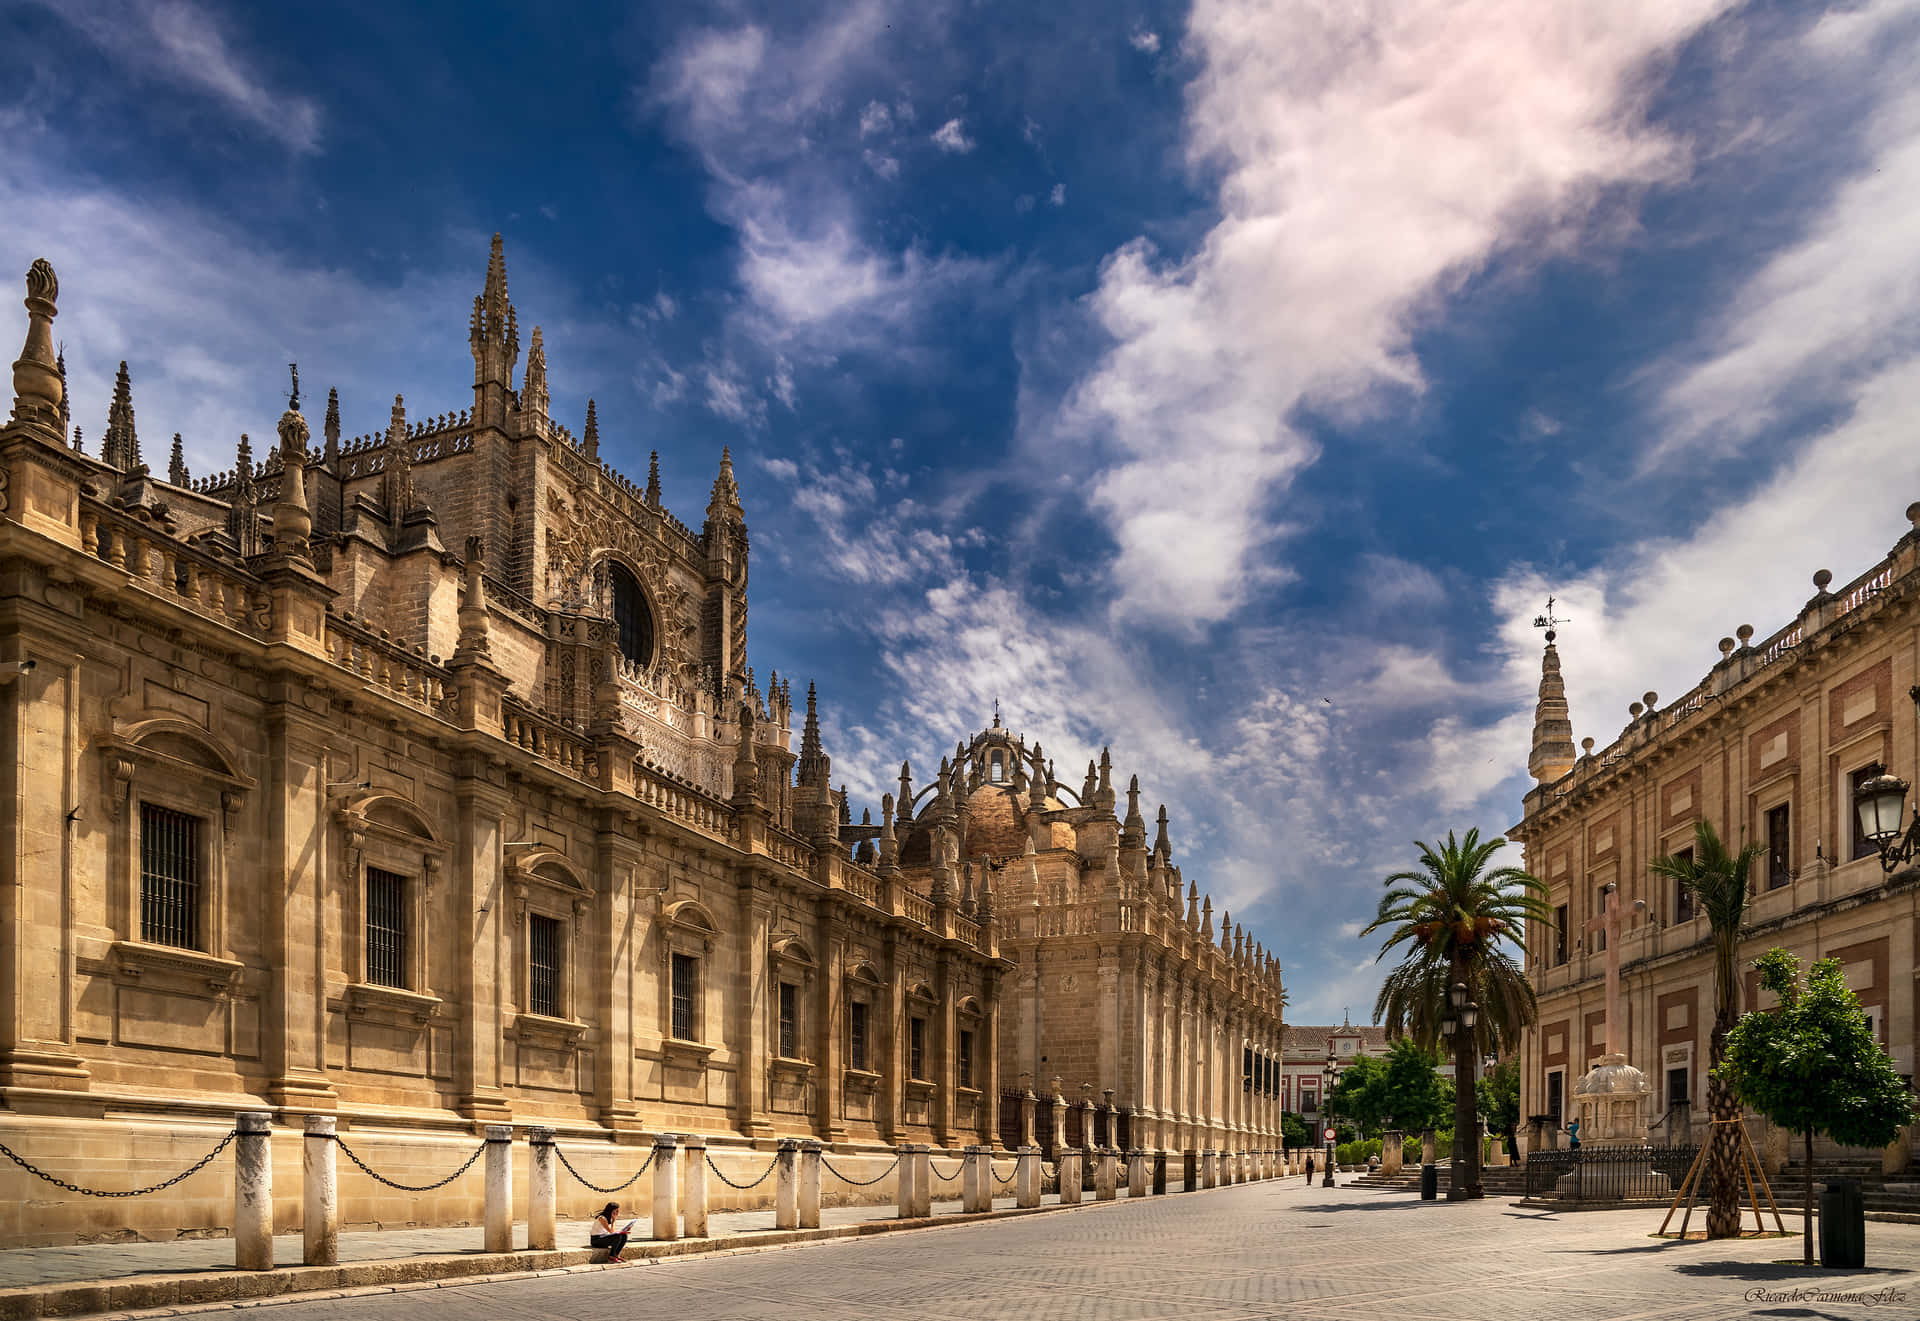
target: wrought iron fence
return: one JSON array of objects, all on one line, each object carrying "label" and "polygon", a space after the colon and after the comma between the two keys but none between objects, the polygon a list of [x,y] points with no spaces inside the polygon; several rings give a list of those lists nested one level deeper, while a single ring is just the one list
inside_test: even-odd
[{"label": "wrought iron fence", "polygon": [[1643,1146],[1590,1147],[1529,1153],[1526,1165],[1524,1192],[1527,1197],[1556,1195],[1562,1179],[1570,1175],[1578,1176],[1566,1195],[1584,1201],[1659,1199],[1670,1195],[1684,1177],[1699,1150],[1695,1144]]}]

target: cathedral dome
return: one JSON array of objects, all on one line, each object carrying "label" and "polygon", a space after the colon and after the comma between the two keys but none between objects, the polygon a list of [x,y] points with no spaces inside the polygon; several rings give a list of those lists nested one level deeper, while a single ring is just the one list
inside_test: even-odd
[{"label": "cathedral dome", "polygon": [[[968,795],[963,858],[969,860],[1018,857],[1025,852],[1027,834],[1025,825],[1026,795],[1005,782],[983,782]],[[901,847],[898,864],[904,868],[923,868],[931,865],[931,831],[916,819]],[[1072,849],[1077,842],[1073,826],[1057,821],[1049,824],[1047,840],[1041,848]],[[1066,805],[1049,795],[1044,806],[1050,811],[1062,810]]]}]

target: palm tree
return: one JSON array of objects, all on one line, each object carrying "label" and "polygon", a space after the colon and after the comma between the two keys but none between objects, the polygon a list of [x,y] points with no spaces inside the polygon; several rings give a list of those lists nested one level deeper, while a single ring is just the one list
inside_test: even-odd
[{"label": "palm tree", "polygon": [[1707,1172],[1709,1185],[1707,1232],[1710,1239],[1738,1237],[1740,1230],[1739,1163],[1740,1139],[1734,1128],[1741,1116],[1740,1104],[1732,1089],[1717,1075],[1724,1056],[1726,1035],[1737,1020],[1739,986],[1736,969],[1739,935],[1749,895],[1747,874],[1752,863],[1765,849],[1755,842],[1730,854],[1711,823],[1703,819],[1695,823],[1695,843],[1690,857],[1684,854],[1665,855],[1650,862],[1650,873],[1676,881],[1692,895],[1709,920],[1715,952],[1715,1015],[1710,1039],[1709,1108],[1714,1123],[1710,1134]]},{"label": "palm tree", "polygon": [[1386,976],[1374,1012],[1391,1036],[1409,1035],[1424,1048],[1433,1049],[1449,1011],[1448,990],[1461,983],[1481,1011],[1475,1029],[1454,1033],[1455,1153],[1450,1175],[1449,1199],[1479,1196],[1478,1153],[1472,1134],[1475,1116],[1474,1062],[1483,1053],[1516,1047],[1521,1030],[1535,1019],[1534,991],[1521,965],[1502,945],[1523,953],[1527,920],[1551,921],[1544,884],[1519,867],[1488,867],[1507,840],[1497,837],[1482,843],[1475,828],[1458,841],[1452,831],[1440,848],[1416,840],[1420,868],[1388,875],[1375,919],[1360,934],[1389,929],[1377,959],[1405,944],[1405,961]]}]

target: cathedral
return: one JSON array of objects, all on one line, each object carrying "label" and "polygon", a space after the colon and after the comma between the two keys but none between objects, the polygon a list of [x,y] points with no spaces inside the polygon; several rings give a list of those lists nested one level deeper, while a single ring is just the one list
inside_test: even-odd
[{"label": "cathedral", "polygon": [[[858,809],[833,787],[814,694],[748,664],[748,520],[726,452],[698,528],[663,507],[656,461],[644,485],[604,461],[593,401],[577,436],[551,415],[541,329],[522,339],[497,236],[471,314],[472,394],[442,413],[381,401],[385,430],[344,438],[331,390],[316,438],[296,372],[272,441],[241,439],[231,470],[193,477],[176,434],[164,473],[146,462],[124,362],[95,454],[82,447],[53,336],[59,281],[43,260],[26,275],[27,330],[0,445],[0,777],[0,1141],[82,1183],[111,1188],[188,1163],[243,1110],[269,1110],[296,1166],[301,1118],[324,1113],[384,1168],[428,1174],[454,1162],[484,1124],[553,1126],[581,1171],[615,1178],[650,1134],[704,1134],[718,1162],[798,1136],[824,1141],[850,1169],[883,1170],[896,1143],[1003,1144],[1022,1096],[1105,1097],[1145,1150],[1279,1146],[1283,989],[1278,961],[1180,874],[1163,808],[1150,838],[1136,780],[1120,792],[1105,754],[1071,787],[1042,752],[994,720],[919,781],[903,764],[898,793]],[[117,1234],[220,1233],[232,1214],[230,1188],[215,1172],[110,1208],[62,1197],[8,1163],[0,1177],[0,1247]],[[421,1198],[342,1183],[344,1224],[460,1224],[478,1219],[478,1175]],[[839,1195],[891,1199],[882,1183]]]}]

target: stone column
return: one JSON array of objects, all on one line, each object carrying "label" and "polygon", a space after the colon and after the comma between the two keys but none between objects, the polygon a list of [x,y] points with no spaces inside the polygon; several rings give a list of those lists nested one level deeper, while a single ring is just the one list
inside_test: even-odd
[{"label": "stone column", "polygon": [[818,1228],[820,1224],[822,1168],[822,1144],[816,1140],[806,1140],[801,1143],[799,1178],[799,1228]]},{"label": "stone column", "polygon": [[554,1250],[557,1246],[557,1174],[552,1127],[529,1127],[530,1183],[527,1239],[529,1250]]},{"label": "stone column", "polygon": [[775,1229],[794,1229],[799,1227],[799,1174],[798,1165],[799,1143],[796,1139],[784,1138],[777,1142],[776,1162]]},{"label": "stone column", "polygon": [[914,1215],[918,1218],[930,1217],[933,1191],[933,1181],[930,1143],[914,1146]]},{"label": "stone column", "polygon": [[1041,1203],[1041,1160],[1038,1146],[1022,1146],[1018,1156],[1015,1179],[1016,1187],[1016,1205],[1021,1208],[1038,1207]]},{"label": "stone column", "polygon": [[685,1155],[682,1207],[685,1236],[693,1238],[708,1237],[707,1142],[705,1136],[687,1135],[683,1140]]},{"label": "stone column", "polygon": [[897,1214],[900,1219],[911,1219],[916,1213],[915,1181],[916,1167],[913,1144],[902,1143],[897,1146],[896,1194]]},{"label": "stone column", "polygon": [[1100,1201],[1114,1200],[1117,1195],[1117,1155],[1111,1147],[1101,1149],[1097,1158],[1095,1185],[1096,1199]]},{"label": "stone column", "polygon": [[1397,1130],[1390,1130],[1384,1134],[1383,1138],[1381,1171],[1383,1175],[1398,1175],[1402,1172],[1404,1157],[1404,1133]]},{"label": "stone column", "polygon": [[676,1240],[680,1238],[678,1144],[674,1135],[662,1133],[656,1137],[653,1147],[653,1172],[651,1208],[652,1238],[658,1241]]},{"label": "stone column", "polygon": [[1079,1204],[1082,1199],[1082,1187],[1081,1154],[1078,1150],[1062,1147],[1058,1159],[1058,1168],[1060,1184],[1060,1203],[1065,1204]]},{"label": "stone column", "polygon": [[1021,1144],[1023,1148],[1035,1146],[1035,1127],[1037,1099],[1031,1090],[1027,1089],[1021,1100]]},{"label": "stone column", "polygon": [[485,1126],[486,1148],[484,1158],[485,1186],[484,1209],[484,1251],[491,1253],[512,1252],[513,1208],[512,1175],[512,1125],[499,1124]]},{"label": "stone column", "polygon": [[1137,1149],[1128,1153],[1127,1159],[1128,1169],[1127,1185],[1129,1198],[1140,1198],[1146,1196],[1148,1176],[1146,1153]]},{"label": "stone column", "polygon": [[334,1265],[338,1263],[338,1221],[336,1159],[336,1118],[331,1115],[308,1114],[305,1118],[305,1136],[303,1156],[303,1265]]},{"label": "stone column", "polygon": [[982,1184],[992,1177],[985,1165],[985,1148],[977,1144],[970,1144],[963,1149],[962,1191],[963,1213],[974,1214],[991,1208],[984,1203]]},{"label": "stone column", "polygon": [[233,1231],[236,1267],[241,1270],[267,1270],[273,1268],[273,1205],[270,1112],[246,1112],[237,1114],[234,1164],[235,1196]]}]

